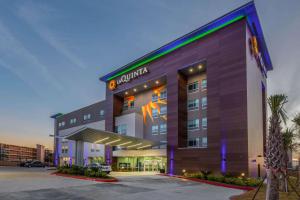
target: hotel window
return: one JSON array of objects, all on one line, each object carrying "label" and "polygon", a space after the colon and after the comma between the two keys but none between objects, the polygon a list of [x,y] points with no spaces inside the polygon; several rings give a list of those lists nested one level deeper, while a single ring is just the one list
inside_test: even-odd
[{"label": "hotel window", "polygon": [[207,129],[207,118],[202,118],[202,129],[205,130]]},{"label": "hotel window", "polygon": [[207,80],[205,79],[203,79],[201,83],[201,86],[202,90],[206,90],[207,88]]},{"label": "hotel window", "polygon": [[206,109],[207,107],[207,97],[202,97],[202,109]]},{"label": "hotel window", "polygon": [[163,90],[160,94],[160,99],[162,100],[167,99],[167,91],[165,90],[164,92]]},{"label": "hotel window", "polygon": [[152,109],[152,116],[153,118],[157,118],[158,116],[158,109]]},{"label": "hotel window", "polygon": [[191,120],[188,120],[188,130],[192,130],[199,129],[199,119],[195,119]]},{"label": "hotel window", "polygon": [[72,118],[74,119],[70,119],[70,124],[75,124],[77,120],[76,118]]},{"label": "hotel window", "polygon": [[188,110],[195,110],[199,109],[199,99],[195,99],[191,100],[188,100]]},{"label": "hotel window", "polygon": [[121,135],[126,135],[127,133],[127,124],[124,124],[116,126],[116,132]]},{"label": "hotel window", "polygon": [[152,93],[152,102],[157,102],[158,100],[158,94],[154,93],[153,95]]},{"label": "hotel window", "polygon": [[61,127],[65,126],[65,122],[63,122],[65,121],[61,122],[57,125],[60,127]]},{"label": "hotel window", "polygon": [[91,114],[85,114],[83,118],[84,120],[88,120],[91,119]]},{"label": "hotel window", "polygon": [[152,133],[153,135],[157,135],[158,133],[158,125],[152,125]]},{"label": "hotel window", "polygon": [[166,123],[162,123],[161,125],[160,123],[160,134],[165,134],[167,131],[167,124]]},{"label": "hotel window", "polygon": [[95,149],[93,148],[91,148],[91,152],[95,152]]},{"label": "hotel window", "polygon": [[188,91],[189,93],[194,92],[198,90],[198,81],[188,84]]},{"label": "hotel window", "polygon": [[62,146],[62,153],[66,153],[64,154],[68,153],[68,146]]},{"label": "hotel window", "polygon": [[104,116],[104,110],[100,110],[100,114],[99,112],[100,116]]},{"label": "hotel window", "polygon": [[163,116],[161,115],[166,115],[167,113],[167,106],[161,106],[160,111],[160,115]]}]

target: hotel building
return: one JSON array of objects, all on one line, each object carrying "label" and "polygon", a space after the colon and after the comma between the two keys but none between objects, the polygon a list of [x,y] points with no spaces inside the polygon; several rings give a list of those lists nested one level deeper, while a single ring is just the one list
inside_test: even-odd
[{"label": "hotel building", "polygon": [[55,160],[56,164],[74,164],[84,165],[90,162],[101,161],[112,164],[114,170],[150,171],[157,171],[162,169],[171,174],[181,174],[183,170],[190,172],[204,170],[244,173],[250,176],[257,176],[257,167],[263,165],[264,148],[266,137],[266,84],[267,72],[272,69],[272,65],[254,3],[251,2],[195,30],[100,78],[106,85],[106,96],[105,100],[67,114],[58,114],[51,116],[56,120],[54,125],[56,153]]}]

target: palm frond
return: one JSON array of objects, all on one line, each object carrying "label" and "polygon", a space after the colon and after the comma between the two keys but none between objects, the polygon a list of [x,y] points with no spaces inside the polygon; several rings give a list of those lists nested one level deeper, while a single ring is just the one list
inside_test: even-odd
[{"label": "palm frond", "polygon": [[268,99],[267,101],[269,106],[272,113],[272,115],[277,115],[286,125],[286,121],[288,118],[286,110],[284,108],[285,105],[288,101],[287,96],[283,94],[277,94],[275,95],[271,95]]}]

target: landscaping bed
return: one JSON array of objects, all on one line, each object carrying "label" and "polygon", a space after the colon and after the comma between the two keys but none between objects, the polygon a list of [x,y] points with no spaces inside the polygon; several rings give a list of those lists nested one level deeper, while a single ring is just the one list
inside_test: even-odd
[{"label": "landscaping bed", "polygon": [[68,166],[58,167],[57,171],[52,174],[54,175],[66,177],[79,179],[84,180],[90,180],[100,182],[117,182],[118,180],[104,172],[102,172],[97,168],[87,168],[79,166],[74,165],[70,167]]}]

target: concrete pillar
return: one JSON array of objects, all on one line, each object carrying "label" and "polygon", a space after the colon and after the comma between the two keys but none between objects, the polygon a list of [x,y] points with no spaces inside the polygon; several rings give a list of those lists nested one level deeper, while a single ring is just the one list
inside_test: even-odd
[{"label": "concrete pillar", "polygon": [[75,151],[75,164],[79,166],[84,166],[85,162],[84,164],[84,142],[79,140],[80,141],[75,141],[75,146],[76,144]]}]

